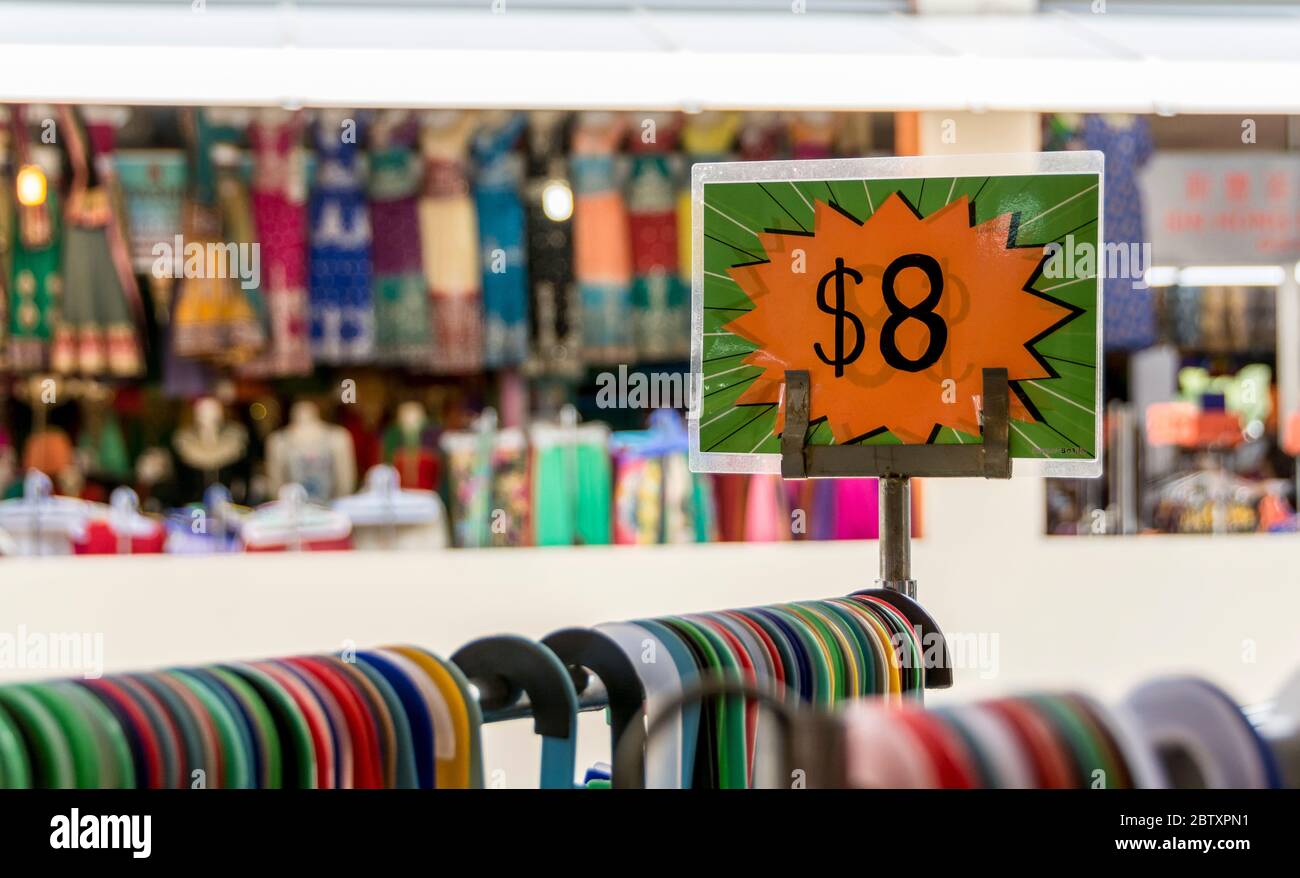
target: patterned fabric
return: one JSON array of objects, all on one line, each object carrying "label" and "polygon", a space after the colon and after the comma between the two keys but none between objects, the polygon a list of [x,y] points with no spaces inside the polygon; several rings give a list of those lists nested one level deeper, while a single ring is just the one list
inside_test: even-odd
[{"label": "patterned fabric", "polygon": [[73,162],[74,178],[64,212],[65,227],[62,245],[63,298],[60,318],[55,326],[50,367],[59,372],[128,377],[140,374],[144,365],[135,323],[139,297],[115,200],[116,192],[112,175],[113,121],[100,120],[85,128],[77,111],[64,106],[61,115],[69,152]]},{"label": "patterned fabric", "polygon": [[484,316],[484,364],[490,368],[518,366],[524,362],[528,353],[528,281],[525,260],[525,215],[520,193],[524,174],[523,157],[514,150],[527,120],[523,114],[513,114],[500,124],[480,131],[473,141],[473,153],[477,164],[476,197],[483,268],[482,285]]},{"label": "patterned fabric", "polygon": [[643,360],[688,356],[690,331],[689,291],[678,275],[678,233],[675,200],[676,189],[675,168],[669,155],[642,153],[633,156],[627,195],[634,270],[632,293],[635,338],[638,354]]},{"label": "patterned fabric", "polygon": [[692,215],[691,194],[689,186],[691,166],[696,163],[724,161],[729,160],[743,117],[740,113],[706,112],[689,116],[682,131],[681,141],[686,157],[686,165],[682,177],[685,186],[677,195],[678,269],[681,281],[689,291],[692,272],[692,238],[691,227]]},{"label": "patterned fabric", "polygon": [[738,138],[739,159],[743,161],[764,161],[781,159],[786,153],[786,128],[782,121],[775,113],[747,113]]},{"label": "patterned fabric", "polygon": [[483,352],[480,255],[477,218],[468,180],[467,153],[474,122],[472,113],[442,112],[428,115],[421,136],[421,150],[425,165],[424,193],[418,206],[425,279],[431,296],[432,356],[429,365],[433,371],[443,373],[469,373],[481,369]]},{"label": "patterned fabric", "polygon": [[19,210],[11,240],[12,266],[9,285],[8,322],[8,366],[15,371],[38,371],[48,368],[54,321],[58,312],[62,289],[60,241],[61,229],[58,194],[51,187],[46,204],[50,221],[44,242],[28,243],[23,231],[26,211]]},{"label": "patterned fabric", "polygon": [[[179,280],[172,315],[171,345],[175,356],[229,363],[242,363],[251,358],[263,345],[262,327],[236,273],[231,276],[232,261],[227,265],[222,254],[228,252],[220,247],[221,224],[214,210],[195,204],[187,205],[184,237],[187,251],[196,246],[197,276],[189,276],[189,271]],[[183,257],[188,264],[192,259],[188,252]]]},{"label": "patterned fabric", "polygon": [[491,545],[497,547],[510,547],[528,545],[531,537],[530,514],[530,481],[528,477],[529,452],[520,432],[507,430],[498,435],[492,455],[491,519],[490,523]]},{"label": "patterned fabric", "polygon": [[792,119],[790,125],[790,137],[792,144],[792,155],[795,160],[804,160],[830,158],[834,156],[834,143],[836,132],[836,116],[828,112],[809,112],[799,114]]},{"label": "patterned fabric", "polygon": [[617,151],[624,135],[624,123],[620,117],[606,113],[583,113],[579,118],[573,136],[571,168],[575,200],[574,227],[574,254],[581,306],[583,355],[588,361],[603,363],[627,362],[634,357],[630,294],[633,268],[627,210],[621,191]]},{"label": "patterned fabric", "polygon": [[413,114],[403,111],[387,111],[379,115],[371,129],[370,175],[369,179],[375,324],[375,349],[378,361],[410,364],[431,360],[429,301],[422,269],[418,198],[422,166],[415,150],[419,126]]},{"label": "patterned fabric", "polygon": [[[1100,150],[1105,153],[1105,175],[1104,232],[1108,243],[1139,244],[1147,240],[1144,232],[1143,209],[1138,181],[1140,170],[1150,157],[1153,148],[1148,121],[1135,117],[1129,125],[1112,124],[1105,116],[1089,115],[1083,121],[1081,138],[1088,149]],[[1103,286],[1103,343],[1107,350],[1138,350],[1156,342],[1156,325],[1153,298],[1149,289],[1135,289],[1132,278],[1105,278]]]},{"label": "patterned fabric", "polygon": [[261,255],[262,292],[266,306],[269,337],[265,353],[246,368],[247,374],[259,376],[284,376],[310,373],[312,365],[308,336],[308,306],[306,286],[306,219],[304,207],[304,183],[299,158],[299,119],[295,113],[268,110],[263,112],[250,124],[248,136],[254,159],[252,206]]},{"label": "patterned fabric", "polygon": [[364,135],[364,117],[358,115],[345,121],[324,113],[313,128],[316,160],[316,173],[309,206],[309,294],[312,355],[320,362],[333,364],[369,361],[374,350],[374,313],[372,303],[371,229],[367,200],[362,178],[361,145]]}]

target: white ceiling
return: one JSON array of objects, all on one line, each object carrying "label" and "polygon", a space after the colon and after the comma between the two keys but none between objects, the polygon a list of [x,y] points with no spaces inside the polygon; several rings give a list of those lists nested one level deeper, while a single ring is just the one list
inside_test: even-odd
[{"label": "white ceiling", "polygon": [[1300,113],[1300,20],[1291,7],[1270,7],[1267,14],[1228,17],[1209,7],[1175,15],[1127,13],[1090,14],[1086,3],[1023,16],[918,16],[889,11],[792,13],[788,11],[702,12],[655,9],[538,9],[507,1],[505,14],[492,14],[487,0],[472,8],[387,6],[341,3],[318,5],[205,3],[205,12],[191,12],[191,3],[50,2],[0,2],[0,100],[162,103],[393,105],[490,107],[944,109]]}]

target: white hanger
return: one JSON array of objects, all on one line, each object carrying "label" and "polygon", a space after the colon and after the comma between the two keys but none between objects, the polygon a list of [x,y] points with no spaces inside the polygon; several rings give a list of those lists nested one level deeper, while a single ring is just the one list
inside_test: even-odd
[{"label": "white hanger", "polygon": [[390,465],[380,464],[371,468],[366,474],[364,491],[335,500],[332,505],[335,510],[346,513],[353,525],[373,526],[421,524],[442,520],[442,503],[433,491],[401,489],[398,471]]},{"label": "white hanger", "polygon": [[[105,514],[96,515],[89,512],[73,536],[78,540],[84,539],[87,527],[92,520],[106,520],[117,539],[117,554],[131,554],[131,542],[133,538],[153,536],[157,534],[162,526],[152,519],[139,513],[139,503],[138,496],[134,490],[126,486],[120,486],[111,493]],[[96,503],[89,510],[104,509]]]},{"label": "white hanger", "polygon": [[243,523],[241,534],[244,545],[254,548],[283,545],[294,551],[300,551],[306,542],[341,540],[350,536],[352,527],[350,518],[344,513],[310,502],[304,486],[296,483],[289,483],[281,487],[277,500],[259,507]]},{"label": "white hanger", "polygon": [[572,404],[564,404],[558,414],[558,423],[536,422],[529,426],[529,437],[534,446],[566,445],[571,446],[582,443],[607,444],[611,431],[607,424],[600,422],[579,423],[578,412]]},{"label": "white hanger", "polygon": [[40,470],[30,469],[24,479],[24,494],[22,498],[0,502],[0,527],[21,543],[27,538],[33,539],[38,553],[45,554],[41,537],[48,535],[62,536],[71,540],[82,534],[91,514],[91,505],[83,500],[53,495],[53,487],[50,478]]}]

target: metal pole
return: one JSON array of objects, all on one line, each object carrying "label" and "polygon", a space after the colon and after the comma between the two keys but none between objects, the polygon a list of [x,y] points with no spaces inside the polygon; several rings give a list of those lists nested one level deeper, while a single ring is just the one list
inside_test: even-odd
[{"label": "metal pole", "polygon": [[910,514],[910,478],[901,476],[884,476],[879,479],[879,522],[880,586],[898,591],[912,598],[916,598],[916,582],[911,575],[910,552],[911,529]]}]

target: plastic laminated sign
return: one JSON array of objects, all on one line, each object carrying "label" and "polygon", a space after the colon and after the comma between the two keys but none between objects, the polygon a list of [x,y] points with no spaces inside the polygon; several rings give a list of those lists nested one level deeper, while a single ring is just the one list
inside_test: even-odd
[{"label": "plastic laminated sign", "polygon": [[1088,477],[1101,474],[1101,279],[1130,271],[1140,286],[1142,265],[1115,258],[1126,245],[1102,246],[1103,158],[1097,151],[1022,154],[700,164],[693,168],[692,388],[689,416],[691,468],[698,472],[779,472],[785,371],[808,370],[810,393],[807,444],[980,444],[983,368],[1006,367],[1010,385],[1010,450],[1017,475]]}]

